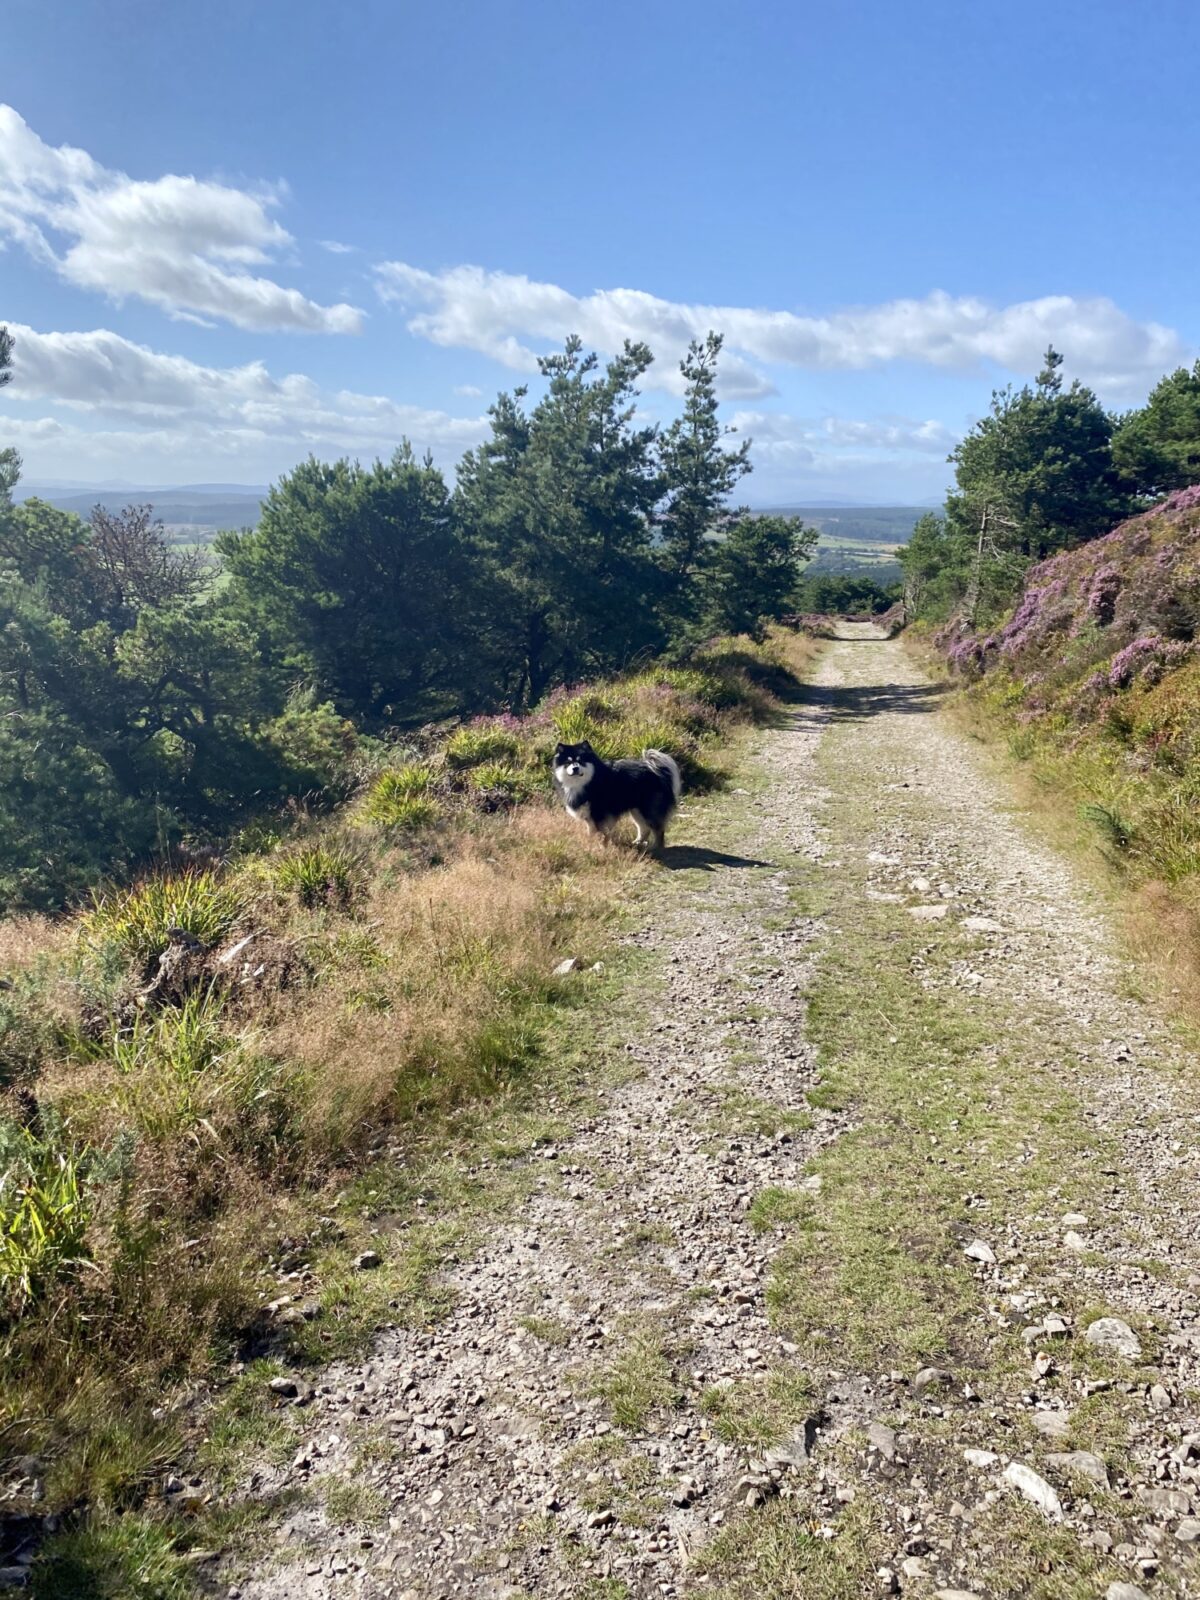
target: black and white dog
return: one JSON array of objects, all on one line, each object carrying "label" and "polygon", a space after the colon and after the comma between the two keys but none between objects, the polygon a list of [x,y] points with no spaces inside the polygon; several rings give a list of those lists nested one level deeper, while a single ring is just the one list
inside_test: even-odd
[{"label": "black and white dog", "polygon": [[628,814],[637,828],[636,846],[647,844],[653,849],[661,849],[665,841],[665,828],[680,799],[682,785],[679,768],[672,756],[654,749],[645,750],[641,759],[620,759],[610,764],[599,757],[588,742],[556,745],[553,764],[554,780],[569,813],[599,833]]}]

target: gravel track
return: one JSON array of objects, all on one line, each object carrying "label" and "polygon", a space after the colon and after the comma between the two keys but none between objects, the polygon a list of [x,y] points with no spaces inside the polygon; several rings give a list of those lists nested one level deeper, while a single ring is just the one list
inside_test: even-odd
[{"label": "gravel track", "polygon": [[[1129,997],[1105,917],[1064,862],[1030,838],[970,741],[934,712],[935,695],[900,645],[852,625],[821,659],[808,702],[752,741],[755,791],[717,802],[737,833],[719,841],[739,865],[702,855],[656,890],[633,942],[656,957],[657,986],[627,1048],[636,1075],[604,1095],[605,1109],[553,1148],[533,1152],[545,1173],[516,1216],[497,1224],[479,1253],[450,1269],[453,1308],[433,1329],[388,1329],[361,1363],[332,1366],[304,1411],[305,1445],[290,1468],[260,1470],[250,1492],[344,1481],[375,1489],[388,1509],[377,1527],[340,1526],[314,1495],[278,1531],[278,1555],[228,1591],[247,1600],[331,1600],[344,1595],[430,1600],[601,1594],[600,1580],[620,1580],[637,1599],[686,1593],[690,1557],[757,1493],[745,1450],[720,1442],[700,1396],[757,1375],[798,1373],[801,1355],[768,1327],[763,1294],[775,1240],[750,1228],[746,1211],[764,1188],[803,1186],[807,1161],[849,1126],[849,1113],[813,1110],[805,1099],[816,1071],[804,1038],[805,992],[825,934],[791,902],[793,871],[831,875],[814,755],[832,722],[841,745],[840,770],[860,807],[870,894],[904,917],[928,903],[932,922],[978,917],[990,924],[951,978],[958,993],[1002,993],[1045,1043],[1046,1071],[1067,1048],[1090,1066],[1077,1088],[1089,1115],[1119,1140],[1124,1155],[1102,1212],[1088,1215],[1085,1252],[1064,1248],[1060,1218],[1007,1217],[997,1232],[993,1293],[1017,1286],[1012,1261],[1051,1255],[1059,1294],[1072,1305],[1106,1300],[1160,1324],[1165,1414],[1147,1399],[1145,1428],[1132,1439],[1131,1501],[1143,1487],[1172,1490],[1121,1557],[1132,1583],[1163,1574],[1186,1595],[1191,1551],[1175,1531],[1200,1511],[1200,1450],[1175,1462],[1169,1452],[1200,1425],[1192,1399],[1200,1383],[1199,1274],[1200,1136],[1194,1069],[1150,1009]],[[611,1399],[594,1391],[615,1366],[667,1384],[677,1403],[614,1428]],[[883,1374],[841,1374],[839,1428],[869,1420]],[[969,1530],[959,1518],[940,1558],[946,1573],[970,1572]],[[1093,1538],[1096,1522],[1080,1516],[1079,1537]]]}]

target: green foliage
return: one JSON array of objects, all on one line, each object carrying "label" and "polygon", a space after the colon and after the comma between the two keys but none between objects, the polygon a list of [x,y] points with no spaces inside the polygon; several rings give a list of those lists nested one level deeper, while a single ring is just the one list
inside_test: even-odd
[{"label": "green foliage", "polygon": [[1131,498],[1113,459],[1113,421],[1091,391],[1076,381],[1064,389],[1060,355],[1051,348],[1035,386],[994,392],[990,409],[954,450],[955,488],[947,499],[945,523],[922,517],[909,546],[900,552],[911,610],[925,616],[943,616],[960,607],[971,624],[996,615],[1014,598],[1031,563],[1104,534],[1131,508]]},{"label": "green foliage", "polygon": [[399,831],[415,831],[432,825],[438,818],[438,804],[430,792],[432,775],[427,767],[415,764],[381,773],[370,788],[363,809],[364,818],[382,827]]},{"label": "green foliage", "polygon": [[460,694],[468,661],[472,571],[469,548],[441,473],[404,444],[390,459],[367,468],[344,459],[329,466],[310,457],[270,491],[256,531],[222,534],[216,543],[230,577],[224,603],[254,626],[282,666],[319,684],[344,714],[374,721],[437,705],[440,696]]},{"label": "green foliage", "polygon": [[1155,497],[1200,482],[1200,360],[1191,369],[1182,366],[1163,378],[1152,391],[1145,406],[1126,415],[1117,426],[1113,439],[1112,453],[1115,466],[1136,494]]},{"label": "green foliage", "polygon": [[0,1301],[9,1316],[17,1315],[62,1272],[87,1258],[86,1235],[91,1216],[84,1183],[86,1158],[64,1147],[61,1126],[42,1136],[30,1129],[8,1122],[0,1123]]},{"label": "green foliage", "polygon": [[748,439],[732,451],[724,449],[721,441],[732,431],[719,423],[715,372],[724,337],[711,331],[703,342],[693,339],[679,368],[686,384],[683,413],[665,431],[658,456],[668,499],[658,517],[669,582],[668,607],[684,619],[695,614],[697,603],[695,577],[707,564],[708,542],[738,481],[750,471]]},{"label": "green foliage", "polygon": [[362,889],[364,877],[363,862],[360,853],[344,845],[318,843],[287,852],[274,866],[272,876],[275,887],[283,893],[296,899],[301,906],[308,909],[324,906],[348,909]]},{"label": "green foliage", "polygon": [[800,612],[832,615],[868,612],[882,613],[900,598],[899,591],[862,576],[851,573],[827,573],[810,575],[799,585],[795,599],[795,609]]},{"label": "green foliage", "polygon": [[515,734],[502,728],[485,724],[465,726],[455,731],[443,747],[447,764],[453,769],[465,769],[489,762],[517,760],[521,754],[521,743]]},{"label": "green foliage", "polygon": [[600,372],[596,356],[583,354],[579,339],[570,338],[562,354],[539,361],[548,392],[530,413],[523,410],[524,390],[501,396],[491,410],[492,437],[460,463],[455,499],[457,516],[479,539],[481,567],[488,581],[479,643],[502,696],[516,707],[536,703],[551,684],[610,670],[640,650],[660,646],[664,638],[654,602],[662,582],[653,547],[651,513],[660,496],[653,428],[635,426],[636,384],[653,359],[645,345],[629,345]]},{"label": "green foliage", "polygon": [[763,623],[779,617],[792,608],[801,568],[816,546],[818,534],[793,517],[744,515],[731,522],[714,550],[705,611],[706,626],[713,631],[763,637]]},{"label": "green foliage", "polygon": [[178,929],[208,947],[215,944],[228,933],[244,910],[240,894],[213,870],[197,870],[151,876],[127,889],[109,888],[95,893],[90,909],[80,918],[80,930],[87,944],[97,950],[112,948],[128,963],[144,969],[172,942],[168,930]]}]

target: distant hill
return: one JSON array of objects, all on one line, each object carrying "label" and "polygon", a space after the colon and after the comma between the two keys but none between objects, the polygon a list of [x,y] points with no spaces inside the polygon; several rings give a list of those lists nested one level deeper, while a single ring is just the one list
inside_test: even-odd
[{"label": "distant hill", "polygon": [[799,516],[807,525],[819,529],[820,537],[816,555],[805,571],[810,576],[829,574],[850,574],[868,577],[886,587],[899,583],[904,575],[895,558],[895,551],[907,542],[917,521],[932,508],[925,506],[835,505],[826,503],[762,508],[759,514]]},{"label": "distant hill", "polygon": [[98,504],[113,512],[132,504],[150,504],[167,529],[178,534],[186,534],[196,541],[204,541],[219,531],[253,526],[258,522],[262,501],[268,492],[265,487],[223,484],[163,487],[63,486],[20,484],[18,498],[40,498],[57,507],[85,516]]},{"label": "distant hill", "polygon": [[906,543],[917,521],[933,508],[926,506],[891,506],[835,505],[819,504],[763,507],[764,514],[798,516],[834,540],[896,546]]}]

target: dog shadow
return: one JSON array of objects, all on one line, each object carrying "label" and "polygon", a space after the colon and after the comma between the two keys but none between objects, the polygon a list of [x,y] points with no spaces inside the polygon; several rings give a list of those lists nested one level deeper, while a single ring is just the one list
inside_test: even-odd
[{"label": "dog shadow", "polygon": [[752,868],[771,868],[775,863],[726,853],[695,845],[667,845],[654,856],[658,863],[669,870],[698,870],[711,872],[723,869]]}]

